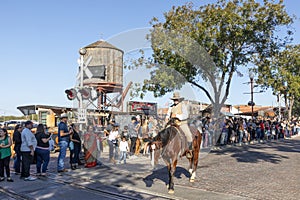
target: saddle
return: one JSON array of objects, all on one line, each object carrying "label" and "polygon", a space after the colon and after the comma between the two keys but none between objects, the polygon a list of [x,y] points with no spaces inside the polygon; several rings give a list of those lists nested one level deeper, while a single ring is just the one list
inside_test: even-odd
[{"label": "saddle", "polygon": [[[183,131],[182,131],[180,127],[181,123],[181,121],[177,118],[171,118],[167,124],[166,123],[166,127],[170,126],[174,126],[181,131],[178,132],[181,132],[185,138],[185,135]],[[194,125],[190,125],[188,126],[192,134],[193,139],[195,139],[195,138],[198,134],[198,130]]]},{"label": "saddle", "polygon": [[[192,153],[193,154],[189,148],[187,140],[185,135],[182,129],[179,126],[179,131],[182,143],[182,152],[183,152],[180,157],[185,156],[189,159],[193,158],[192,157]],[[193,126],[188,126],[190,130],[190,131],[192,134],[192,141],[194,141],[197,137],[201,137],[201,132],[199,136],[198,134],[199,132],[197,128]]]}]

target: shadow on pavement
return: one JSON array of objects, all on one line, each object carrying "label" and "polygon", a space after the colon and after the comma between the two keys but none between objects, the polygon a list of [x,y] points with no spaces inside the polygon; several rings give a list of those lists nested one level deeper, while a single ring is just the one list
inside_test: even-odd
[{"label": "shadow on pavement", "polygon": [[[222,147],[222,149],[217,151],[211,151],[210,153],[214,154],[219,155],[229,154],[231,157],[236,158],[238,162],[248,162],[253,163],[262,162],[260,161],[268,162],[276,164],[283,161],[283,159],[289,159],[289,157],[283,155],[283,152],[291,152],[300,153],[300,141],[298,140],[285,140],[283,141],[275,141],[263,143],[259,143],[251,145],[246,145],[241,147],[233,146]],[[271,150],[271,154],[270,151],[264,151],[268,149],[268,150]]]},{"label": "shadow on pavement", "polygon": [[[148,177],[143,178],[144,184],[145,182],[146,187],[151,187],[154,183],[155,180],[160,180],[166,184],[164,185],[168,185],[169,178],[168,175],[168,171],[167,167],[162,167],[164,168],[161,168],[152,172],[153,173],[147,176]],[[174,175],[175,178],[180,179],[183,177],[181,176],[190,177],[190,175],[188,171],[184,168],[177,166]]]}]

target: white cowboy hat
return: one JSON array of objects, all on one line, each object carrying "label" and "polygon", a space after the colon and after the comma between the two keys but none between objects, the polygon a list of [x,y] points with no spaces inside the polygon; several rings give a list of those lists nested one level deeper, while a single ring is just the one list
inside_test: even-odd
[{"label": "white cowboy hat", "polygon": [[68,118],[68,117],[67,113],[62,113],[64,114],[61,114],[60,118]]},{"label": "white cowboy hat", "polygon": [[181,97],[180,98],[180,93],[178,92],[174,92],[173,95],[173,97],[169,99],[176,100],[182,100],[185,98]]}]

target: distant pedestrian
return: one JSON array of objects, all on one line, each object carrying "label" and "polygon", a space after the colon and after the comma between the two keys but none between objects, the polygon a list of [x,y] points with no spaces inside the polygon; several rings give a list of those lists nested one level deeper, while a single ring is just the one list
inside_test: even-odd
[{"label": "distant pedestrian", "polygon": [[149,126],[149,120],[145,119],[144,119],[142,127],[141,126],[142,132],[142,139],[143,149],[142,147],[143,151],[143,155],[144,155],[148,154],[149,150],[148,144],[150,140],[149,131],[150,133],[149,129],[150,131]]},{"label": "distant pedestrian", "polygon": [[35,150],[37,161],[36,160],[36,165],[37,175],[46,176],[46,171],[50,160],[50,156],[49,141],[51,140],[51,136],[53,136],[45,132],[44,126],[43,124],[39,124],[37,127],[36,133],[35,135],[37,142],[37,146]]},{"label": "distant pedestrian", "polygon": [[229,130],[229,124],[228,120],[229,121],[228,119],[224,119],[224,120],[221,126],[221,135],[220,144],[222,145],[226,145],[227,143],[228,134]]},{"label": "distant pedestrian", "polygon": [[57,162],[57,171],[60,172],[65,172],[69,171],[65,168],[65,164],[64,164],[66,156],[66,153],[69,146],[70,138],[70,133],[67,124],[68,117],[66,113],[63,113],[60,118],[61,120],[58,126],[58,138],[60,150],[59,149],[59,154]]},{"label": "distant pedestrian", "polygon": [[24,178],[25,181],[33,181],[37,178],[30,176],[30,164],[34,163],[33,162],[34,156],[34,152],[37,145],[37,141],[34,134],[33,134],[31,130],[33,127],[33,123],[30,121],[26,121],[25,124],[25,128],[22,130],[21,137],[22,142],[21,147],[22,161],[22,165],[21,178]]},{"label": "distant pedestrian", "polygon": [[10,138],[6,129],[2,128],[0,128],[0,181],[4,181],[5,180],[4,175],[4,168],[6,172],[7,181],[9,182],[13,182],[13,181],[10,176],[10,169],[9,165],[11,154],[11,148],[10,148],[12,144],[11,138]]},{"label": "distant pedestrian", "polygon": [[113,126],[113,128],[109,135],[108,139],[109,151],[109,160],[111,163],[115,163],[118,158],[118,146],[119,130],[119,125],[118,123],[114,123]]},{"label": "distant pedestrian", "polygon": [[95,134],[93,125],[89,125],[87,128],[87,132],[84,135],[84,149],[85,157],[84,155],[85,161],[85,167],[89,168],[91,167],[95,167],[97,164],[97,135]]},{"label": "distant pedestrian", "polygon": [[115,120],[114,119],[110,119],[108,124],[104,130],[104,134],[106,134],[103,136],[108,136],[112,130],[113,128],[113,124],[115,124]]},{"label": "distant pedestrian", "polygon": [[131,123],[129,123],[128,128],[128,132],[130,139],[130,153],[133,157],[136,149],[136,141],[138,137],[138,130],[140,126],[138,122],[137,123],[137,119],[134,115],[131,119]]},{"label": "distant pedestrian", "polygon": [[18,175],[21,173],[21,146],[22,142],[21,137],[22,126],[18,124],[17,126],[16,124],[13,135],[14,150],[15,152],[14,165],[13,167],[15,171],[15,174]]},{"label": "distant pedestrian", "polygon": [[129,150],[128,141],[127,143],[126,138],[127,137],[123,136],[121,141],[120,142],[119,148],[120,150],[120,158],[118,163],[120,164],[122,161],[123,160],[124,160],[124,164],[126,164],[126,161],[127,153]]},{"label": "distant pedestrian", "polygon": [[123,138],[124,135],[126,139],[127,142],[129,138],[128,127],[129,126],[125,125],[122,132],[121,133],[120,137]]},{"label": "distant pedestrian", "polygon": [[[142,130],[142,121],[140,115],[137,115],[136,117],[137,121],[137,125],[136,127],[138,135],[135,145],[135,151],[134,155],[137,156],[141,153],[140,152],[142,144],[142,135],[143,137]],[[147,127],[147,125],[143,126],[146,127]]]},{"label": "distant pedestrian", "polygon": [[103,143],[102,136],[101,132],[95,132],[97,136],[96,142],[97,144],[97,157],[96,155],[97,161],[97,165],[101,166],[102,165],[101,156],[101,155],[103,151]]},{"label": "distant pedestrian", "polygon": [[[245,131],[244,128],[243,121],[241,118],[238,123],[238,145],[242,145],[243,140]],[[248,140],[243,141],[246,143],[247,141]]]}]

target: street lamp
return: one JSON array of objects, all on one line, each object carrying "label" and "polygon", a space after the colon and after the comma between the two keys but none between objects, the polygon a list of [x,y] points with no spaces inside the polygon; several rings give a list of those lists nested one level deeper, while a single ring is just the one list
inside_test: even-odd
[{"label": "street lamp", "polygon": [[253,82],[254,76],[253,72],[250,71],[249,73],[250,83],[251,87],[250,85],[251,89],[251,101],[249,102],[248,103],[249,106],[251,106],[251,111],[252,121],[253,119],[253,114],[254,116],[253,107],[255,104],[253,100]]},{"label": "street lamp", "polygon": [[83,76],[84,60],[84,56],[87,52],[88,51],[84,48],[80,48],[79,52],[80,56],[80,86],[82,89],[83,85]]}]

